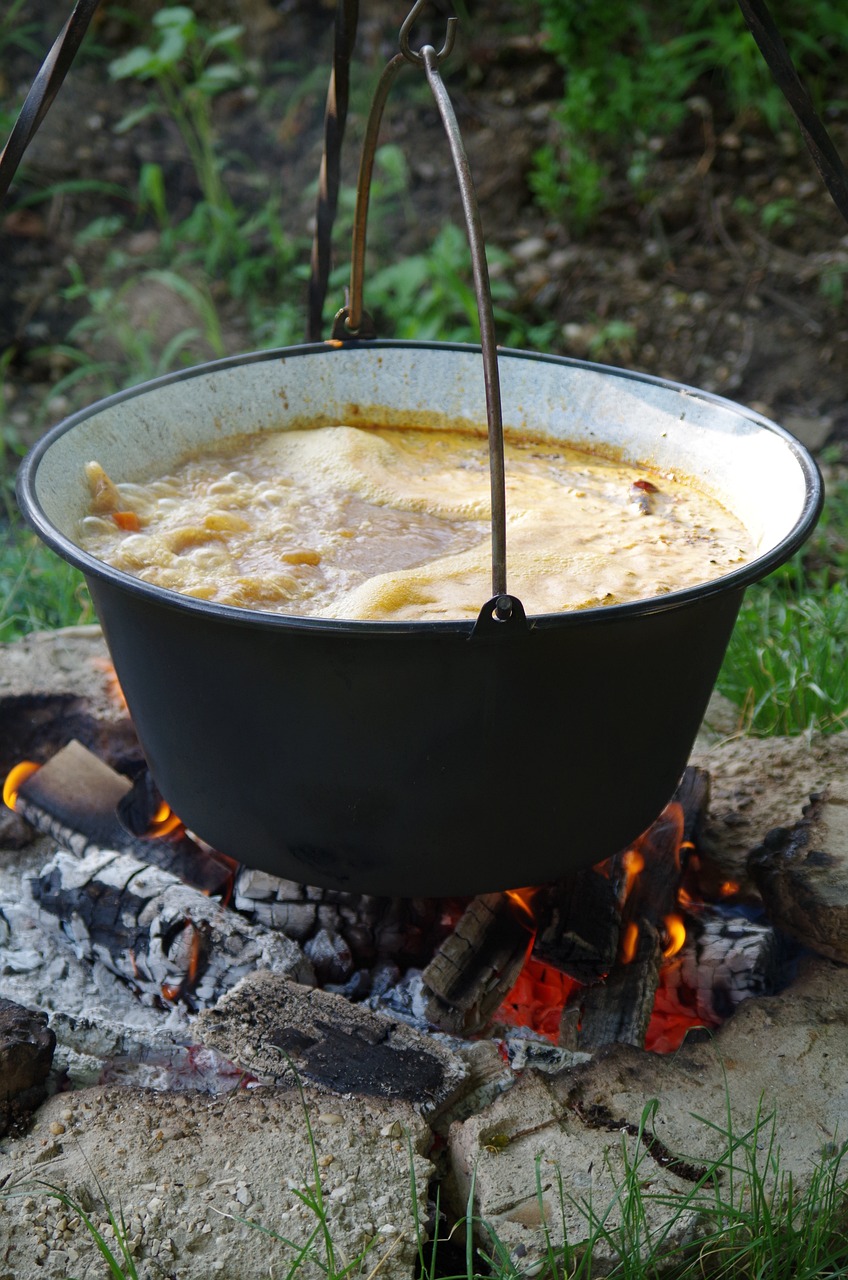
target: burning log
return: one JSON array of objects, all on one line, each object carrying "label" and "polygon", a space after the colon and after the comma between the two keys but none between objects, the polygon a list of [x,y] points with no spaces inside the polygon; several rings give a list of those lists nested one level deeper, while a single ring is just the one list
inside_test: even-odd
[{"label": "burning log", "polygon": [[611,881],[621,900],[621,923],[617,958],[605,981],[582,990],[566,1007],[561,1026],[560,1044],[569,1049],[592,1050],[613,1042],[642,1046],[652,1013],[663,954],[675,944],[670,936],[677,930],[676,904],[681,875],[681,850],[685,829],[684,811],[680,803],[673,801],[648,831],[628,851],[612,860]]},{"label": "burning log", "polygon": [[162,869],[145,864],[128,854],[99,850],[80,859],[60,851],[31,883],[32,898],[45,914],[56,918],[80,958],[100,962],[153,1001],[183,1001],[192,1008],[212,1004],[253,969],[262,968],[308,983],[315,981],[309,963],[296,943],[242,919]]},{"label": "burning log", "polygon": [[233,863],[202,849],[178,825],[167,838],[144,838],[132,833],[118,819],[118,809],[133,790],[133,784],[76,741],[72,741],[42,766],[16,782],[15,771],[9,775],[4,793],[11,808],[34,828],[50,836],[71,853],[83,857],[92,852],[106,850],[127,852],[143,862],[155,865],[205,893],[220,894],[228,890],[233,878]]},{"label": "burning log", "polygon": [[17,779],[14,770],[8,786],[15,812],[78,857],[102,850],[123,851],[168,871],[192,887],[221,898],[248,919],[303,944],[321,982],[344,984],[359,966],[370,965],[389,955],[406,965],[424,965],[444,933],[438,902],[422,899],[392,899],[306,886],[237,864],[191,838],[177,818],[166,808],[147,770],[133,784],[77,742],[70,743],[43,766]]},{"label": "burning log", "polygon": [[687,918],[687,935],[685,944],[671,962],[663,967],[652,1018],[646,1037],[646,1047],[657,1052],[666,1052],[678,1047],[686,1031],[693,1026],[719,1027],[742,1001],[751,997],[771,994],[777,986],[780,960],[778,940],[774,929],[765,921],[754,919],[739,906],[702,906]]},{"label": "burning log", "polygon": [[600,981],[614,965],[619,943],[620,921],[619,905],[611,879],[592,867],[562,879],[547,894],[542,920],[532,951],[534,959],[552,966],[584,985]]},{"label": "burning log", "polygon": [[761,846],[751,852],[748,865],[772,920],[790,936],[804,943],[821,954],[842,963],[848,962],[848,789],[833,784],[825,793],[812,797],[801,821],[790,828],[779,828],[769,834]]},{"label": "burning log", "polygon": [[515,982],[526,958],[534,927],[531,913],[518,893],[507,892],[480,895],[472,900],[449,937],[444,941],[422,974],[425,1015],[432,1025],[455,1034],[471,1034],[485,1026]]}]

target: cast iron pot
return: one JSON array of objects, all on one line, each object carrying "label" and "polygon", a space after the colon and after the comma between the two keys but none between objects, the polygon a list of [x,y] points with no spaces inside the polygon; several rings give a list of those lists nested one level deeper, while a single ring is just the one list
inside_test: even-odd
[{"label": "cast iron pot", "polygon": [[485,424],[480,349],[453,345],[376,342],[298,347],[223,360],[148,383],[94,405],[55,427],[27,456],[19,477],[19,499],[27,519],[48,544],[84,572],[150,768],[164,796],[193,831],[238,861],[302,883],[391,895],[464,894],[550,881],[617,852],[651,823],[668,800],[681,776],[717,675],[745,588],[792,555],[815,525],[823,495],[815,464],[791,435],[746,408],[681,385],[602,366],[520,352],[501,352],[499,366],[506,428],[616,449],[626,458],[693,477],[741,517],[757,541],[756,558],[714,582],[649,600],[564,614],[497,620],[489,604],[477,622],[387,623],[275,616],[200,601],[145,584],[94,559],[78,547],[76,530],[89,502],[83,467],[94,458],[117,480],[140,480],[167,472],[184,455],[229,434],[330,422],[416,420],[436,409],[452,420]]}]

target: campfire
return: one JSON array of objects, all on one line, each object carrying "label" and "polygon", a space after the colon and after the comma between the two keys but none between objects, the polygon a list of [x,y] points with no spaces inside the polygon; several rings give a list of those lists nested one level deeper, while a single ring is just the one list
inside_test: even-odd
[{"label": "campfire", "polygon": [[[188,1275],[208,1275],[223,1246],[238,1274],[267,1274],[264,1254],[246,1271],[245,1217],[300,1240],[302,1203],[285,1183],[314,1177],[300,1098],[306,1099],[333,1224],[353,1253],[373,1237],[392,1277],[413,1274],[416,1236],[408,1195],[410,1160],[414,1162],[420,1222],[436,1185],[449,1223],[463,1220],[470,1195],[521,1271],[544,1255],[539,1196],[554,1230],[561,1212],[548,1170],[560,1168],[569,1197],[569,1239],[586,1229],[577,1207],[587,1195],[609,1204],[627,1143],[661,1199],[685,1197],[710,1160],[731,1099],[737,1126],[748,1125],[766,1089],[788,1112],[779,1138],[801,1176],[839,1127],[847,1001],[840,964],[846,959],[838,895],[813,892],[815,878],[838,874],[848,848],[844,798],[835,780],[798,823],[769,835],[761,802],[745,794],[747,767],[720,749],[715,768],[689,767],[670,806],[630,849],[556,882],[462,899],[386,898],[305,886],[232,861],[207,847],[165,810],[146,769],[131,723],[101,667],[103,640],[94,632],[47,635],[6,648],[0,687],[0,767],[7,780],[7,805],[0,807],[0,935],[3,939],[0,1058],[10,1095],[0,1109],[0,1179],[38,1176],[103,1197],[89,1171],[126,1208],[145,1263],[170,1240]],[[770,756],[782,815],[845,766],[840,754],[790,786]],[[36,1198],[5,1214],[7,1238],[28,1257]],[[47,1221],[48,1249],[66,1247],[59,1211]],[[642,1132],[646,1099],[662,1099],[657,1126]],[[132,1167],[127,1175],[114,1169],[115,1127]],[[305,1094],[291,1088],[293,1066]]]},{"label": "campfire", "polygon": [[[304,886],[237,863],[192,836],[160,797],[124,716],[107,726],[58,700],[44,700],[37,717],[30,700],[5,707],[7,724],[17,711],[19,744],[26,740],[35,758],[22,760],[8,771],[3,796],[7,811],[60,846],[29,883],[33,904],[79,956],[106,968],[145,1004],[162,1009],[178,1007],[190,1014],[213,1005],[255,967],[268,967],[345,998],[355,1007],[400,1018],[421,1030],[467,1039],[495,1038],[507,1062],[555,1064],[617,1042],[669,1053],[689,1034],[718,1027],[744,998],[774,991],[780,982],[782,947],[760,906],[713,870],[702,848],[711,781],[705,770],[688,767],[674,798],[647,832],[618,855],[553,883],[458,899],[389,898]],[[110,672],[113,698],[121,694]]]}]

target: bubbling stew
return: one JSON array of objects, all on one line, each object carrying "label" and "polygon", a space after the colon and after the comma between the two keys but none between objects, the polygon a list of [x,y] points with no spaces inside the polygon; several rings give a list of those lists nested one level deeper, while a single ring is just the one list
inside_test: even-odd
[{"label": "bubbling stew", "polygon": [[[85,468],[91,492],[90,512],[82,521],[80,544],[92,555],[154,586],[225,605],[310,617],[392,621],[474,619],[492,591],[488,446],[485,435],[467,431],[338,425],[265,432],[233,438],[185,460],[168,475],[136,483],[109,476],[95,460]],[[743,523],[692,481],[541,437],[505,440],[508,587],[532,614],[577,610],[658,596],[720,577],[752,557],[755,547]]]}]

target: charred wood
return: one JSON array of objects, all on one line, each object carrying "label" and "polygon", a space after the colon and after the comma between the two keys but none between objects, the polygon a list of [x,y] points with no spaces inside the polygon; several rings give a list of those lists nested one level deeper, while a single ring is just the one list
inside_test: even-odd
[{"label": "charred wood", "polygon": [[780,984],[781,950],[775,930],[766,920],[753,918],[736,906],[702,906],[696,914],[687,915],[687,939],[681,951],[663,969],[661,990],[657,995],[657,1013],[697,1016],[708,1025],[720,1025],[744,999],[772,994]]},{"label": "charred wood", "polygon": [[605,981],[591,988],[564,1009],[560,1035],[560,1047],[589,1053],[608,1044],[621,1043],[642,1046],[653,1010],[662,959],[662,948],[659,935],[654,925],[644,920],[640,927],[635,953],[627,963],[616,964]]},{"label": "charred wood", "polygon": [[258,973],[199,1017],[197,1028],[202,1041],[252,1073],[268,1079],[292,1080],[293,1074],[336,1093],[407,1100],[427,1113],[450,1102],[464,1082],[468,1069],[450,1050],[427,1034],[330,993],[297,984],[266,973]]},{"label": "charred wood", "polygon": [[14,811],[36,829],[52,837],[64,848],[79,857],[101,850],[123,851],[146,863],[153,864],[173,874],[191,886],[209,894],[225,893],[232,881],[233,864],[201,848],[180,829],[167,839],[144,838],[131,834],[118,819],[117,808],[133,787],[129,780],[112,769],[78,742],[72,741],[20,785]]},{"label": "charred wood", "polygon": [[58,853],[31,883],[32,896],[44,915],[56,918],[80,958],[100,962],[151,1000],[170,1002],[180,1000],[195,1009],[212,1003],[254,969],[264,968],[310,983],[315,978],[300,948],[288,939],[240,918],[162,869],[142,863],[128,854],[101,850],[78,859],[64,851]]},{"label": "charred wood", "polygon": [[31,1011],[5,998],[0,998],[0,1137],[12,1126],[24,1118],[43,1101],[47,1091],[47,1078],[52,1062],[56,1041],[55,1033],[48,1027],[46,1014]]},{"label": "charred wood", "polygon": [[760,847],[752,851],[747,865],[761,894],[770,918],[785,933],[823,955],[843,963],[848,962],[848,787],[834,784],[825,793],[812,797],[801,821],[790,828],[779,828],[771,832]]},{"label": "charred wood", "polygon": [[72,742],[20,786],[15,811],[35,828],[53,837],[64,848],[80,857],[101,850],[125,851],[142,861],[167,870],[192,887],[221,898],[247,919],[302,943],[308,949],[321,982],[344,984],[359,966],[371,966],[390,955],[404,965],[424,965],[445,933],[439,905],[435,900],[378,897],[306,886],[254,869],[243,867],[192,838],[181,825],[165,838],[140,834],[149,828],[161,797],[146,770],[133,784],[77,742]]},{"label": "charred wood", "polygon": [[610,1043],[643,1044],[656,993],[662,957],[665,920],[674,913],[681,876],[680,854],[685,824],[682,806],[674,800],[650,829],[623,854],[615,858],[610,880],[622,899],[620,938],[616,960],[605,981],[582,990],[567,1006],[562,1019],[560,1044],[572,1050],[592,1050]]},{"label": "charred wood", "polygon": [[442,944],[422,974],[426,1016],[433,1026],[457,1034],[471,1034],[485,1026],[515,982],[526,958],[532,938],[532,926],[529,915],[506,894],[494,893],[475,897],[461,917],[452,933]]},{"label": "charred wood", "polygon": [[307,886],[254,869],[243,867],[236,873],[232,901],[236,910],[270,928],[278,929],[303,944],[324,930],[323,946],[339,947],[333,936],[338,935],[351,954],[356,964],[372,965],[389,956],[403,964],[419,967],[426,963],[447,931],[442,922],[440,904],[434,899],[389,898]]},{"label": "charred wood", "polygon": [[563,879],[546,891],[540,911],[534,899],[534,908],[542,918],[532,951],[534,958],[557,969],[585,985],[599,981],[612,969],[618,949],[620,925],[619,903],[609,877],[592,868]]}]

